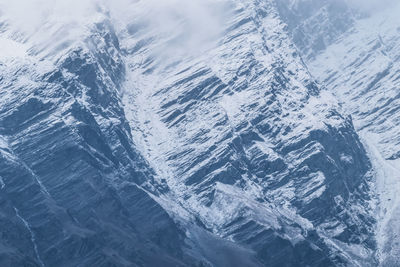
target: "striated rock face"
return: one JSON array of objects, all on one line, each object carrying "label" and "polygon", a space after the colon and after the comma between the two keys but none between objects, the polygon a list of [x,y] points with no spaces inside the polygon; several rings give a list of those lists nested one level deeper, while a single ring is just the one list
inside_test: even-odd
[{"label": "striated rock face", "polygon": [[124,74],[124,67],[117,38],[107,21],[93,25],[92,31],[80,46],[73,47],[54,63],[40,61],[30,56],[3,63],[1,67],[1,117],[0,121],[1,147],[0,175],[2,179],[1,198],[1,221],[2,229],[0,261],[2,266],[130,266],[134,264],[151,266],[186,265],[184,261],[191,262],[182,252],[184,233],[146,190],[151,190],[154,195],[168,190],[163,185],[154,183],[154,174],[133,144],[129,126],[123,111],[118,91]]},{"label": "striated rock face", "polygon": [[400,177],[399,158],[400,152],[400,135],[399,98],[400,77],[399,72],[399,50],[400,42],[399,33],[400,21],[397,16],[400,9],[399,5],[392,5],[359,21],[333,44],[317,56],[315,60],[309,62],[310,69],[321,82],[340,99],[347,112],[352,115],[356,128],[364,143],[373,164],[376,180],[376,188],[379,195],[378,226],[378,234],[379,256],[383,266],[394,266],[399,265],[398,257],[399,253],[398,238],[399,203],[398,192]]},{"label": "striated rock face", "polygon": [[372,233],[374,220],[369,214],[368,187],[370,164],[349,118],[341,117],[339,108],[328,93],[321,93],[295,49],[274,4],[263,1],[239,1],[228,6],[232,15],[225,23],[223,33],[216,46],[197,56],[171,56],[170,62],[154,51],[180,34],[165,37],[160,33],[127,30],[121,41],[123,49],[127,51],[127,78],[124,101],[135,140],[148,161],[160,176],[165,178],[174,200],[184,207],[214,234],[252,248],[265,266],[300,265],[339,265],[358,260],[364,256],[364,260],[371,260],[371,253],[375,246]]},{"label": "striated rock face", "polygon": [[[303,59],[315,56],[354,22],[351,18],[345,23],[338,11],[349,10],[343,5],[324,1],[308,4],[314,7],[310,14],[296,11],[309,9],[293,1],[239,0],[215,4],[224,14],[218,30],[209,34],[204,27],[204,38],[188,36],[187,19],[178,15],[171,27],[154,28],[152,23],[140,16],[114,28],[114,19],[102,14],[78,36],[55,43],[37,43],[14,30],[7,22],[1,24],[0,43],[19,48],[0,58],[0,266],[372,266],[376,265],[375,219],[371,203],[375,193],[370,186],[373,175],[370,161],[353,125],[351,117],[346,115],[331,93],[319,88]],[[323,32],[330,31],[337,20],[343,22],[328,38]],[[323,27],[315,31],[310,27],[323,17]],[[145,2],[138,2],[131,7],[147,11]],[[51,30],[57,33],[64,31],[56,25]]]},{"label": "striated rock face", "polygon": [[348,5],[348,1],[344,0],[276,0],[278,10],[283,20],[288,26],[288,30],[294,42],[305,60],[312,59],[320,52],[325,50],[331,44],[342,34],[351,28],[354,24],[357,18],[360,17],[362,12],[354,10]]}]

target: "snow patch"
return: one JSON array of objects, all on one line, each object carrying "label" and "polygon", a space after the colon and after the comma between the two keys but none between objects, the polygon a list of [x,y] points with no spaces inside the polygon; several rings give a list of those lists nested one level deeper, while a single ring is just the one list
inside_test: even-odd
[{"label": "snow patch", "polygon": [[400,235],[400,229],[394,226],[391,222],[400,220],[400,166],[400,160],[393,161],[385,160],[377,147],[379,136],[369,133],[361,133],[361,137],[373,165],[373,168],[375,172],[375,182],[379,203],[377,213],[378,223],[377,230],[378,256],[382,263],[388,255],[386,246],[390,246],[392,250],[400,249],[390,241],[391,237]]},{"label": "snow patch", "polygon": [[341,153],[340,156],[340,160],[345,163],[349,164],[353,164],[354,162],[354,160],[352,156],[344,154],[345,153]]}]

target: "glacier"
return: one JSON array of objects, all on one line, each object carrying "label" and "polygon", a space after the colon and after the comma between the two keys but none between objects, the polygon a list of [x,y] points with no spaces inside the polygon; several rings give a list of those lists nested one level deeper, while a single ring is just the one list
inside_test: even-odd
[{"label": "glacier", "polygon": [[372,12],[358,9],[356,4],[343,0],[275,0],[139,1],[119,0],[112,4],[105,1],[57,2],[47,5],[35,0],[26,7],[38,6],[37,17],[23,13],[18,5],[0,2],[0,266],[395,266],[399,263],[398,228],[400,200],[396,194],[400,178],[398,84],[399,6],[395,5]]}]

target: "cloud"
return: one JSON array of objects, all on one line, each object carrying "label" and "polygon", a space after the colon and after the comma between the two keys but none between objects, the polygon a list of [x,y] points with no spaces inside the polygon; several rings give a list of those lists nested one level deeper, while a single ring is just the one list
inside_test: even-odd
[{"label": "cloud", "polygon": [[162,1],[156,0],[143,0],[135,3],[131,13],[130,24],[131,30],[135,30],[135,27],[145,29],[146,33],[152,33],[159,39],[164,41],[159,53],[167,54],[169,56],[173,54],[186,53],[192,54],[213,45],[222,33],[228,16],[229,5],[228,1],[206,0],[166,0]]},{"label": "cloud", "polygon": [[34,41],[45,44],[41,46],[49,45],[49,43],[63,43],[72,42],[74,38],[78,39],[84,28],[99,16],[107,14],[118,30],[122,30],[128,25],[133,28],[137,25],[144,27],[151,34],[165,42],[158,52],[170,55],[181,52],[190,53],[201,51],[201,49],[213,44],[221,34],[223,30],[229,4],[229,0],[97,0],[18,0],[14,1],[6,0],[0,0],[0,21],[5,18],[15,30]]},{"label": "cloud", "polygon": [[70,0],[66,1],[60,0],[20,0],[16,1],[0,0],[0,10],[2,17],[8,20],[15,27],[28,34],[38,31],[48,22],[57,23],[65,23],[82,22],[86,15],[87,15],[95,10],[95,1],[89,0],[80,1],[78,0]]},{"label": "cloud", "polygon": [[6,27],[7,31],[0,33],[3,38],[7,38],[25,44],[31,55],[39,55],[42,57],[48,57],[56,55],[80,39],[86,29],[85,26],[92,16],[96,15],[96,1],[88,0],[81,1],[77,0],[70,0],[66,1],[60,0],[20,0],[14,1],[0,0],[0,21],[6,22],[0,27]]}]

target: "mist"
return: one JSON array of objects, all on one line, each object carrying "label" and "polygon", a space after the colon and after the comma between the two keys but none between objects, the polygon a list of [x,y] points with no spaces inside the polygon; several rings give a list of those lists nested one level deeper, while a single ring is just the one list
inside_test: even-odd
[{"label": "mist", "polygon": [[353,8],[359,11],[366,13],[371,14],[384,10],[393,6],[394,5],[398,4],[398,0],[346,0],[347,3]]},{"label": "mist", "polygon": [[[189,1],[185,0],[166,0],[162,1],[156,0],[143,0],[135,3],[128,14],[121,15],[125,11],[117,10],[113,10],[113,5],[111,8],[111,16],[122,18],[122,24],[128,25],[131,31],[140,31],[143,35],[152,34],[161,40],[162,46],[158,47],[155,52],[168,58],[173,55],[177,56],[182,55],[182,53],[194,55],[209,47],[215,45],[220,36],[223,34],[224,26],[229,15],[229,10],[231,6],[227,0],[193,0]],[[113,22],[118,25],[118,21]]]},{"label": "mist", "polygon": [[148,33],[165,40],[162,46],[155,52],[168,58],[179,53],[194,54],[214,45],[222,34],[224,27],[232,2],[228,0],[117,0],[110,1],[104,0],[20,0],[16,1],[0,0],[0,22],[5,20],[15,34],[12,38],[23,36],[22,40],[28,40],[36,47],[45,47],[54,46],[53,50],[57,47],[66,45],[80,39],[88,29],[92,23],[105,18],[111,20],[116,30],[122,32],[128,27],[133,28],[135,24],[145,28]]},{"label": "mist", "polygon": [[[23,41],[28,40],[36,45],[49,46],[49,42],[54,46],[69,43],[79,39],[82,34],[89,28],[91,23],[106,18],[111,20],[117,31],[123,31],[127,28],[145,27],[147,32],[164,40],[164,44],[154,51],[166,58],[183,53],[191,55],[195,55],[210,47],[214,46],[223,34],[226,25],[226,21],[230,19],[232,9],[237,2],[229,0],[97,0],[18,0],[14,1],[6,0],[0,0],[0,23],[5,20],[13,33],[19,32],[10,38],[14,39],[19,38]],[[397,0],[344,0],[354,9],[366,13],[372,13],[388,8],[397,3]]]},{"label": "mist", "polygon": [[[223,0],[113,0],[111,1],[103,0],[18,0],[14,1],[6,0],[0,0],[0,21],[7,19],[14,27],[28,35],[45,29],[46,23],[62,23],[72,25],[84,25],[94,17],[102,13],[108,13],[115,23],[120,25],[135,21],[140,21],[158,28],[162,32],[169,34],[178,26],[190,36],[194,32],[203,39],[212,38],[219,34],[222,29],[230,6],[234,5],[235,1]],[[355,9],[368,12],[372,12],[387,8],[399,1],[396,0],[344,0]],[[192,36],[187,39],[195,38]]]}]

